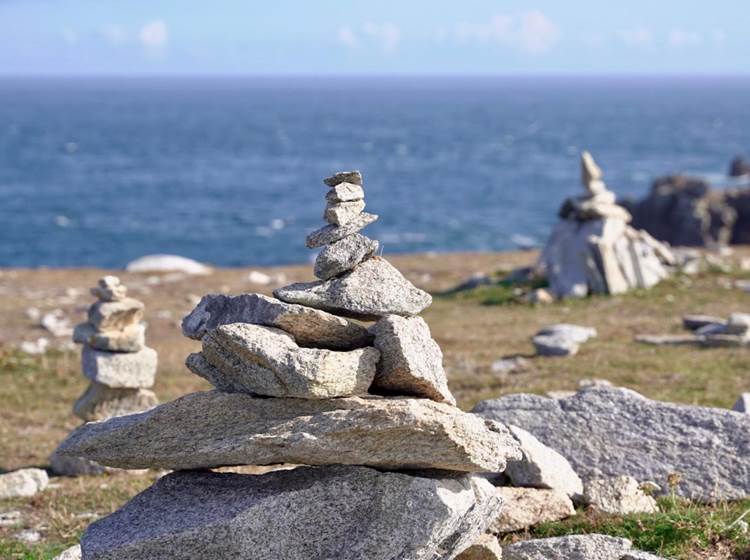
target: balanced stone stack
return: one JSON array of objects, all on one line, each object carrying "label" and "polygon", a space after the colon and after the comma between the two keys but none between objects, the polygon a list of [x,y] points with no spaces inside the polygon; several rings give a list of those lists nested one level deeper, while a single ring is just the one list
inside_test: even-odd
[{"label": "balanced stone stack", "polygon": [[551,290],[556,297],[583,297],[592,293],[615,294],[638,288],[650,288],[668,276],[676,261],[669,248],[643,231],[632,228],[629,224],[631,217],[628,211],[617,203],[615,194],[608,190],[602,179],[604,175],[589,153],[584,151],[581,157],[582,182],[585,190],[584,195],[567,199],[561,207],[559,215],[562,219],[554,229],[541,255],[537,268],[548,278]]},{"label": "balanced stone stack", "polygon": [[[90,381],[90,385],[74,405],[74,414],[85,421],[97,421],[150,409],[158,404],[157,396],[149,389],[153,386],[157,365],[157,352],[145,345],[145,325],[142,321],[144,306],[142,302],[127,296],[127,288],[115,276],[104,276],[90,292],[99,300],[88,309],[88,321],[77,325],[73,334],[73,341],[82,345],[82,373]],[[84,459],[65,458],[56,453],[51,458],[53,470],[62,475],[94,474],[102,471],[102,467]]]},{"label": "balanced stone stack", "polygon": [[[183,321],[183,334],[201,341],[201,351],[187,357],[188,369],[210,381],[216,390],[191,394],[143,413],[82,426],[65,441],[60,451],[124,469],[158,468],[175,469],[114,514],[89,526],[81,541],[84,559],[208,558],[283,559],[452,559],[475,540],[499,514],[502,502],[487,479],[472,473],[504,471],[508,459],[520,458],[520,446],[506,427],[456,409],[443,372],[441,351],[419,313],[431,303],[431,296],[415,287],[384,259],[374,256],[378,244],[358,232],[378,217],[365,213],[361,174],[349,171],[329,178],[326,215],[330,224],[307,237],[309,247],[326,246],[316,260],[315,271],[320,280],[278,289],[273,298],[258,294],[206,296]],[[209,471],[219,466],[296,464],[261,475]],[[369,329],[360,320],[376,321]]]}]

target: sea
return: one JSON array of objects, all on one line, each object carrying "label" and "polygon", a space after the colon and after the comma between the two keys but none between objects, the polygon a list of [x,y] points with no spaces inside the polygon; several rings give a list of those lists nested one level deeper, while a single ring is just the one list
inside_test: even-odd
[{"label": "sea", "polygon": [[380,241],[384,253],[506,250],[543,245],[563,199],[580,192],[579,152],[588,148],[604,171],[606,183],[622,197],[644,197],[655,177],[680,172],[706,177],[722,188],[731,157],[750,153],[750,77],[580,77],[412,77],[344,76],[340,77],[222,77],[0,78],[0,267],[122,267],[142,254],[171,253],[219,266],[274,265],[309,261],[315,254],[304,247],[305,234],[323,225],[324,177],[338,170],[359,169],[364,175],[367,209],[381,218],[364,232]]}]

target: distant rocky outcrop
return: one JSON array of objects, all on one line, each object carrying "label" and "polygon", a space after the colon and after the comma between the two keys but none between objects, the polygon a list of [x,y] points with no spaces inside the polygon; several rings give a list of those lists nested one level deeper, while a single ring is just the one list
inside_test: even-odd
[{"label": "distant rocky outcrop", "polygon": [[[750,186],[739,186],[723,189],[715,188],[705,179],[681,175],[670,175],[656,179],[652,185],[650,193],[644,198],[635,202],[629,201],[621,202],[633,216],[633,226],[647,231],[656,238],[676,246],[696,246],[715,247],[730,244],[750,244]],[[750,165],[747,161],[736,159],[731,164],[730,177],[747,177]]]}]

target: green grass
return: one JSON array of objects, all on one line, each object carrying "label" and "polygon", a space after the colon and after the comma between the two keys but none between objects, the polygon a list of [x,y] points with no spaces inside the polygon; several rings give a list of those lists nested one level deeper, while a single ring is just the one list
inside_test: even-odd
[{"label": "green grass", "polygon": [[[15,541],[0,541],[0,558],[7,560],[50,560],[67,548],[68,546],[42,544],[43,545],[28,545]],[[72,542],[68,545],[72,546],[77,543]]]},{"label": "green grass", "polygon": [[[543,524],[529,530],[529,537],[539,538],[588,533],[597,533],[630,539],[637,549],[672,558],[686,559],[707,558],[717,550],[724,549],[735,558],[750,557],[750,535],[741,523],[735,523],[750,507],[750,500],[708,506],[695,504],[670,497],[659,499],[660,513],[616,516],[581,510],[576,515],[563,521]],[[513,536],[508,536],[507,541],[515,540]],[[750,520],[750,514],[745,519]]]}]

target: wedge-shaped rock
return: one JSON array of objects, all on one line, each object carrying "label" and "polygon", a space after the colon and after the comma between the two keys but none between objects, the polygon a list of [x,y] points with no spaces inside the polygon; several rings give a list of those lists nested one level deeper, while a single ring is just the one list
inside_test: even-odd
[{"label": "wedge-shaped rock", "polygon": [[361,172],[357,170],[350,171],[338,172],[324,179],[324,184],[330,187],[334,187],[342,183],[348,183],[361,186],[363,184]]},{"label": "wedge-shaped rock", "polygon": [[620,560],[622,556],[632,550],[632,542],[626,539],[597,534],[586,534],[584,535],[573,535],[523,541],[508,545],[503,548],[503,560]]},{"label": "wedge-shaped rock", "polygon": [[364,200],[354,200],[356,201],[333,203],[335,204],[328,203],[324,213],[324,219],[331,224],[343,226],[357,218],[360,213],[364,210],[365,206]]},{"label": "wedge-shaped rock", "polygon": [[331,204],[355,201],[364,199],[364,191],[361,185],[349,183],[341,183],[333,187],[332,187],[326,195],[326,201]]},{"label": "wedge-shaped rock", "polygon": [[244,323],[236,323],[222,326],[208,333],[203,339],[203,352],[199,355],[192,355],[187,362],[188,367],[195,373],[207,379],[220,390],[228,392],[241,392],[265,396],[319,399],[366,394],[373,380],[380,354],[376,348],[368,347],[344,352],[322,349],[300,348],[290,335],[278,329]]},{"label": "wedge-shaped rock", "polygon": [[405,318],[397,315],[389,315],[379,320],[370,330],[375,336],[374,345],[382,352],[373,387],[373,392],[382,392],[389,394],[410,395],[428,398],[440,402],[455,404],[455,399],[449,389],[442,362],[443,355],[439,345],[432,339],[428,324],[420,317]]},{"label": "wedge-shaped rock", "polygon": [[309,248],[315,248],[333,243],[357,232],[374,222],[378,219],[378,215],[362,212],[354,219],[344,225],[328,225],[309,234],[306,238],[306,246]]},{"label": "wedge-shaped rock", "polygon": [[579,498],[583,492],[583,483],[564,456],[542,443],[530,433],[513,425],[507,426],[512,434],[519,442],[522,453],[522,459],[510,461],[505,473],[516,486],[553,489],[575,499]]},{"label": "wedge-shaped rock", "polygon": [[679,496],[704,502],[742,499],[750,495],[750,415],[721,409],[665,403],[648,399],[633,391],[622,388],[591,387],[565,399],[552,399],[534,395],[518,394],[479,403],[473,411],[482,416],[522,427],[530,432],[543,443],[565,456],[577,473],[584,479],[629,475],[639,481],[653,481],[666,492],[670,489],[668,479],[674,481],[673,472],[681,478],[674,489]]},{"label": "wedge-shaped rock", "polygon": [[88,320],[98,331],[109,331],[120,330],[140,322],[143,316],[143,311],[144,307],[143,303],[132,298],[124,298],[124,299],[113,301],[100,301],[92,305],[88,311]]},{"label": "wedge-shaped rock", "polygon": [[152,408],[159,404],[156,396],[151,390],[139,388],[134,389],[112,388],[99,383],[93,382],[75,404],[73,410],[75,415],[86,421],[100,421],[111,417],[136,413]]},{"label": "wedge-shaped rock", "polygon": [[354,268],[360,263],[375,254],[379,247],[379,243],[361,234],[356,233],[325,247],[318,255],[315,261],[314,270],[314,275],[324,281]]},{"label": "wedge-shaped rock", "polygon": [[356,397],[321,400],[256,398],[245,394],[211,391],[191,394],[143,413],[87,424],[74,431],[61,445],[59,452],[86,457],[108,466],[133,469],[146,468],[188,469],[238,465],[264,465],[282,463],[317,465],[339,464],[366,465],[388,469],[415,469],[430,468],[470,472],[478,471],[499,472],[505,468],[506,458],[519,456],[518,445],[504,426],[461,411],[453,407],[425,399]]},{"label": "wedge-shaped rock", "polygon": [[98,330],[90,323],[86,322],[76,326],[73,333],[73,338],[74,342],[87,345],[98,350],[116,352],[137,352],[145,347],[145,324],[139,323],[132,325],[121,330],[103,332]]},{"label": "wedge-shaped rock", "polygon": [[82,352],[82,373],[90,380],[114,388],[147,388],[153,386],[158,360],[157,352],[148,346],[138,352],[130,353],[117,353],[100,351],[85,345]]},{"label": "wedge-shaped rock", "polygon": [[541,523],[558,521],[576,514],[572,500],[565,494],[554,490],[533,488],[507,487],[499,487],[495,490],[503,500],[504,505],[500,514],[493,522],[490,527],[490,531],[496,534],[519,531],[532,527]]},{"label": "wedge-shaped rock", "polygon": [[399,271],[384,259],[379,257],[374,257],[364,262],[349,273],[326,281],[299,283],[275,290],[274,295],[278,298],[289,303],[295,303],[347,316],[364,319],[376,319],[382,316],[392,314],[406,316],[416,315],[431,304],[432,298],[429,294],[415,287],[401,275]]},{"label": "wedge-shaped rock", "polygon": [[80,540],[86,560],[152,560],[156,559],[189,560],[199,558],[215,560],[299,560],[322,559],[351,560],[428,560],[452,558],[476,538],[502,505],[489,483],[475,476],[420,477],[402,473],[382,472],[362,467],[337,466],[323,469],[307,467],[258,475],[204,472],[179,472],[168,474],[113,514],[92,524]]},{"label": "wedge-shaped rock", "polygon": [[237,296],[231,296],[220,294],[210,294],[203,297],[194,310],[182,320],[182,332],[187,337],[199,340],[208,332],[222,325],[236,323],[246,323],[278,328],[292,335],[299,345],[345,350],[366,346],[371,343],[372,337],[365,327],[348,319],[336,316],[317,309],[283,302],[260,294],[245,294]]}]

